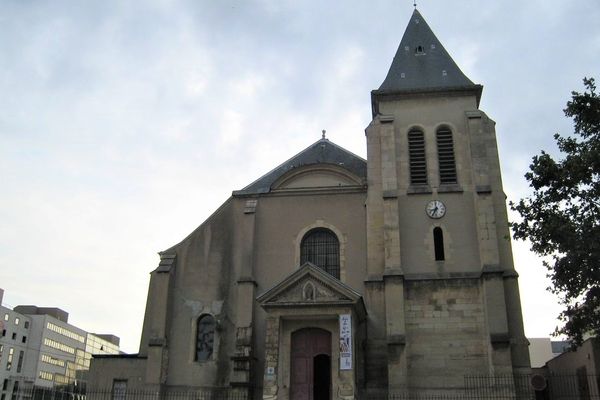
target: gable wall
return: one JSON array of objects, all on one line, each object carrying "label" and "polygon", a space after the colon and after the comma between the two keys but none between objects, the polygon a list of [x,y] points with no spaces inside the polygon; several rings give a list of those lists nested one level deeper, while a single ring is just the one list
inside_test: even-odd
[{"label": "gable wall", "polygon": [[[299,253],[299,239],[306,228],[315,225],[325,226],[331,225],[344,235],[340,240],[344,241],[345,277],[342,281],[357,290],[362,291],[364,278],[366,273],[366,254],[365,203],[366,193],[339,194],[284,196],[266,196],[259,199],[256,217],[256,242],[254,263],[255,279],[257,283],[256,293],[261,294],[295,271],[299,266],[296,260]],[[266,312],[255,302],[255,352],[258,358],[256,365],[256,375],[260,383],[264,369]]]}]

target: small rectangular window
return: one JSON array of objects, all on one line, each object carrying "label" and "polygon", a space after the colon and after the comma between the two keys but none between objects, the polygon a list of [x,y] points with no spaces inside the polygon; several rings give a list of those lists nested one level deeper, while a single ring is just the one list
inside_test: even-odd
[{"label": "small rectangular window", "polygon": [[15,325],[19,325],[20,319],[21,318],[16,317],[15,320]]},{"label": "small rectangular window", "polygon": [[6,333],[6,329],[3,329],[2,332],[2,337],[5,337],[7,332]]},{"label": "small rectangular window", "polygon": [[27,339],[26,335],[25,337],[24,335],[22,338],[22,343],[26,343]]},{"label": "small rectangular window", "polygon": [[4,391],[6,391],[8,387],[8,379],[4,379],[2,389]]},{"label": "small rectangular window", "polygon": [[7,312],[4,316],[4,320],[7,321],[9,320],[9,315]]},{"label": "small rectangular window", "polygon": [[29,328],[29,321],[25,321],[24,324],[24,328],[27,329]]},{"label": "small rectangular window", "polygon": [[12,340],[16,340],[17,334],[18,333],[14,332],[12,334]]}]

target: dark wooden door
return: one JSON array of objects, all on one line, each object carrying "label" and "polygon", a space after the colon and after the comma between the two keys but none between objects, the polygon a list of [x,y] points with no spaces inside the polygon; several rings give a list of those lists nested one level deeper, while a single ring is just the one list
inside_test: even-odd
[{"label": "dark wooden door", "polygon": [[[331,336],[330,332],[316,328],[306,328],[293,333],[291,341],[291,377],[290,400],[329,400],[331,373],[330,361],[331,357]],[[322,368],[328,364],[330,368]],[[325,381],[328,388],[324,387]],[[315,372],[319,375],[315,378]]]}]

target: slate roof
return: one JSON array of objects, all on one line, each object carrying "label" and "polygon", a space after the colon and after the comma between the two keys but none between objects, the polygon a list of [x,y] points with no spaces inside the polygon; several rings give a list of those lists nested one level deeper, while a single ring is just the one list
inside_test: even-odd
[{"label": "slate roof", "polygon": [[244,188],[233,192],[233,195],[242,195],[268,193],[271,189],[272,184],[279,178],[290,170],[304,166],[319,164],[331,164],[339,166],[343,168],[366,181],[367,173],[367,162],[362,158],[354,154],[335,144],[327,139],[320,139],[296,155]]},{"label": "slate roof", "polygon": [[427,92],[441,90],[475,90],[479,101],[482,86],[474,84],[460,69],[435,35],[419,11],[415,9],[408,24],[385,80],[378,89],[372,92],[372,96],[376,97],[381,95],[423,91]]}]

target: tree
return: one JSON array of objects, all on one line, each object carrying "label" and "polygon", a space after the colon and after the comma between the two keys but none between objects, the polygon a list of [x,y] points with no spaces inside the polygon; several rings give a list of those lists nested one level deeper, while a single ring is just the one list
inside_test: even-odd
[{"label": "tree", "polygon": [[525,177],[533,189],[533,194],[515,203],[510,202],[511,209],[520,213],[521,221],[510,223],[515,239],[530,239],[532,251],[543,257],[551,283],[549,290],[558,295],[564,308],[559,316],[562,326],[557,327],[555,333],[567,335],[575,345],[580,345],[586,333],[600,335],[600,98],[597,94],[594,78],[583,78],[586,89],[584,93],[573,92],[564,112],[567,117],[572,117],[574,122],[574,134],[569,136],[553,135],[563,158],[557,161],[549,154],[544,151],[535,156]]}]

